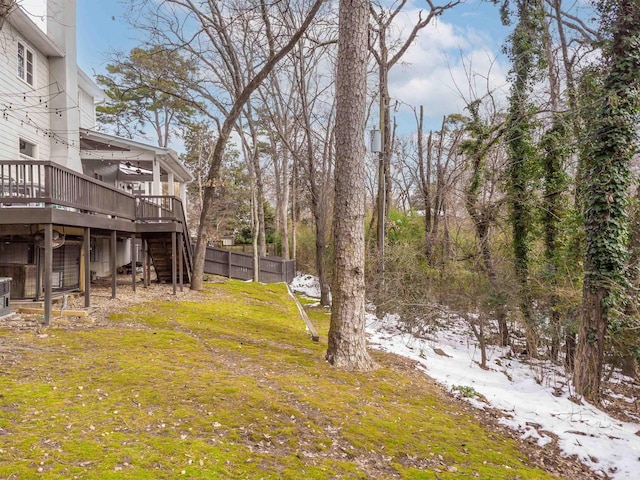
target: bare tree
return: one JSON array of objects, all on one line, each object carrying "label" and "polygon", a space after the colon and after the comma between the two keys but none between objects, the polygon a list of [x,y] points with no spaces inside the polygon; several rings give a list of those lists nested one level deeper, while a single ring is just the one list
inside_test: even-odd
[{"label": "bare tree", "polygon": [[384,237],[383,227],[384,221],[380,217],[379,213],[383,211],[388,212],[391,200],[391,181],[390,166],[393,147],[390,114],[390,100],[388,78],[391,68],[399,62],[422,29],[429,25],[433,19],[461,2],[457,0],[453,0],[443,5],[435,5],[432,0],[426,0],[427,10],[418,10],[418,18],[408,35],[405,39],[394,42],[389,36],[397,16],[408,4],[408,0],[402,0],[393,3],[390,8],[385,7],[382,3],[374,2],[370,5],[370,11],[373,22],[371,29],[373,33],[369,41],[369,49],[373,55],[378,68],[380,112],[380,126],[382,137],[382,152],[380,156],[377,209],[374,213],[377,217],[378,250],[382,252]]},{"label": "bare tree", "polygon": [[19,3],[18,0],[0,0],[0,30],[2,30],[6,19],[11,13],[14,9],[18,7]]},{"label": "bare tree", "polygon": [[[296,80],[300,97],[301,113],[300,117],[303,134],[302,156],[303,160],[300,164],[309,187],[312,210],[316,231],[316,267],[321,288],[321,301],[323,305],[329,305],[330,301],[328,271],[326,263],[326,253],[328,242],[331,184],[333,170],[334,132],[335,97],[331,103],[325,117],[316,125],[312,125],[314,118],[318,120],[318,112],[313,112],[320,97],[319,92],[312,94],[310,90],[309,71],[311,66],[305,59],[305,53],[302,47],[297,58],[296,73]],[[318,63],[318,56],[313,60]]]},{"label": "bare tree", "polygon": [[334,231],[335,242],[332,315],[326,357],[330,364],[352,370],[370,370],[373,364],[366,347],[365,320],[364,196],[364,159],[365,155],[364,136],[366,103],[367,49],[369,0],[339,0],[339,35],[336,86],[336,165]]},{"label": "bare tree", "polygon": [[[269,3],[264,0],[253,0],[245,2],[199,2],[192,0],[163,0],[160,4],[146,0],[134,0],[134,6],[147,6],[151,12],[147,24],[156,40],[166,45],[184,49],[198,61],[203,76],[193,87],[200,100],[208,106],[201,112],[210,116],[219,126],[218,137],[205,183],[201,219],[198,231],[191,288],[197,290],[202,288],[206,244],[205,225],[212,208],[224,152],[230,136],[248,100],[273,69],[295,45],[314,19],[324,0],[310,1],[303,19],[293,34],[284,28],[279,20],[291,6],[286,2]],[[252,45],[257,51],[266,53],[252,65],[246,65],[242,53],[247,45]],[[233,88],[228,88],[220,79],[229,79]]]}]

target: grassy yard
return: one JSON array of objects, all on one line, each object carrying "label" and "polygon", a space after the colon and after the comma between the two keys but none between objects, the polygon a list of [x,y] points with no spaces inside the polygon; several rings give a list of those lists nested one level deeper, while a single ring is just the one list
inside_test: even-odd
[{"label": "grassy yard", "polygon": [[232,281],[208,286],[205,302],[159,302],[140,305],[112,316],[108,328],[65,329],[56,327],[41,332],[0,329],[0,478],[5,479],[170,479],[263,479],[388,478],[421,479],[475,478],[488,479],[537,479],[556,478],[527,465],[515,442],[487,430],[418,372],[394,358],[375,353],[378,370],[364,374],[345,373],[324,363],[329,317],[322,308],[309,311],[321,335],[320,344],[312,343],[284,285],[262,285]]}]

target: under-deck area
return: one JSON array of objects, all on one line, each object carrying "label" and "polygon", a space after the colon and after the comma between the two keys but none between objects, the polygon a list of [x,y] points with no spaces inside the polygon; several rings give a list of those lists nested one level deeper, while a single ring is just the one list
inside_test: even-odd
[{"label": "under-deck area", "polygon": [[105,260],[112,279],[112,298],[116,296],[118,268],[130,263],[131,285],[135,291],[138,275],[136,265],[141,264],[144,284],[151,282],[151,265],[158,281],[172,283],[174,294],[179,285],[190,282],[192,263],[191,245],[182,201],[174,196],[152,195],[138,196],[48,161],[0,161],[0,276],[12,277],[13,296],[43,301],[45,325],[50,321],[53,294],[74,291],[83,291],[85,308],[91,306],[91,278],[96,276],[91,266],[99,260]]}]

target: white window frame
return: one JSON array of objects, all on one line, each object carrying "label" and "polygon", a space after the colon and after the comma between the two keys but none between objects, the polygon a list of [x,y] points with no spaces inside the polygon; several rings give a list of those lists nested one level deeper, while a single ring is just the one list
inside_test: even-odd
[{"label": "white window frame", "polygon": [[[19,147],[20,158],[24,160],[34,160],[38,158],[38,144],[33,142],[28,139],[23,137],[19,137]],[[29,144],[32,148],[32,155],[25,154],[20,150],[23,150],[20,145],[22,143]]]},{"label": "white window frame", "polygon": [[35,88],[36,68],[36,55],[34,50],[28,46],[25,42],[18,40],[16,56],[17,60],[17,67],[16,74],[22,81],[34,88]]}]

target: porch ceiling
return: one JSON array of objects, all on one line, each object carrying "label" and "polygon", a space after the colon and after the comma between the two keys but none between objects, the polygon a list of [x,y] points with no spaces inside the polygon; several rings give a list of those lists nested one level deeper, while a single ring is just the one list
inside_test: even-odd
[{"label": "porch ceiling", "polygon": [[113,152],[116,151],[120,152],[124,151],[128,152],[132,149],[116,145],[84,137],[81,137],[80,144],[81,150]]},{"label": "porch ceiling", "polygon": [[177,153],[173,150],[103,133],[85,129],[81,129],[81,158],[86,159],[101,159],[122,162],[130,162],[159,160],[162,174],[172,173],[178,182],[188,183],[194,179],[193,175],[188,171],[179,159]]}]

